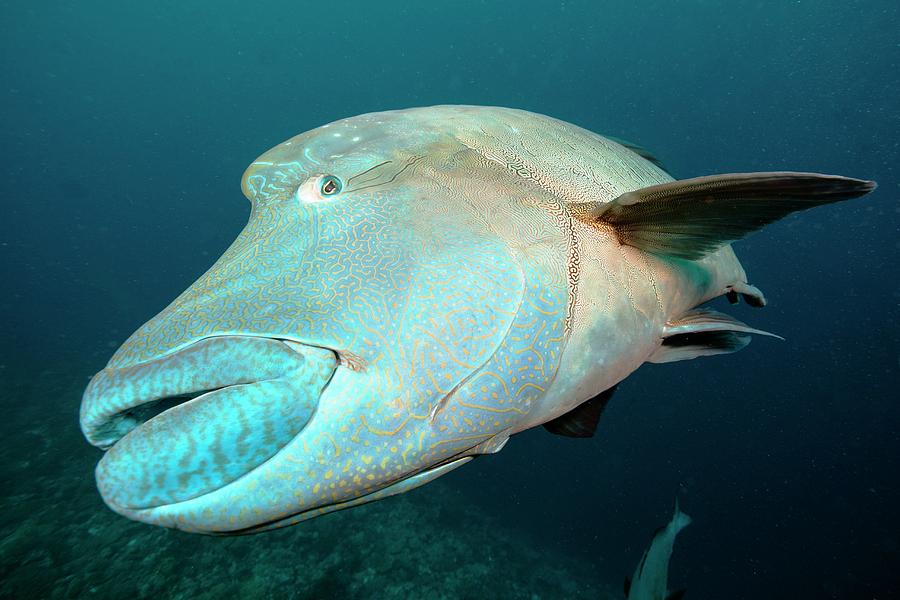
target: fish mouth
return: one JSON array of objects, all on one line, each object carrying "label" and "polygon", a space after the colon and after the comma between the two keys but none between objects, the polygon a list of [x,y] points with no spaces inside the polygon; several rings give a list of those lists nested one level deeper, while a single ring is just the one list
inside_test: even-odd
[{"label": "fish mouth", "polygon": [[203,338],[161,357],[118,368],[107,368],[94,375],[83,396],[80,417],[82,431],[90,443],[107,451],[96,468],[97,484],[106,503],[117,512],[130,512],[182,502],[218,490],[260,466],[293,440],[312,419],[322,392],[329,383],[338,365],[338,356],[332,349],[287,339],[246,335],[224,335]]}]

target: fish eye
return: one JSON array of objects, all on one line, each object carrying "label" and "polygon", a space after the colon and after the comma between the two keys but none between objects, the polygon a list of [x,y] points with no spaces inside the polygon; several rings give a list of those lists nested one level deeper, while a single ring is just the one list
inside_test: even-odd
[{"label": "fish eye", "polygon": [[322,196],[331,196],[340,192],[342,188],[342,183],[337,177],[329,175],[323,178],[320,185],[320,191]]}]

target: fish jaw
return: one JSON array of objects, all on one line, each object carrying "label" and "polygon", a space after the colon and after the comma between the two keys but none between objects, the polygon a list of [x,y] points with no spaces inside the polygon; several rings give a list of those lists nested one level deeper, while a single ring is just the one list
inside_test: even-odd
[{"label": "fish jaw", "polygon": [[[243,535],[287,526],[327,513],[371,502],[418,487],[468,462],[486,436],[449,439],[424,419],[392,432],[359,428],[350,431],[345,423],[360,422],[374,426],[373,416],[364,409],[375,398],[365,392],[372,389],[373,373],[338,366],[325,385],[315,410],[306,425],[283,445],[279,442],[263,447],[275,453],[256,464],[239,456],[225,467],[243,467],[237,472],[209,471],[212,461],[194,461],[185,467],[184,454],[198,455],[195,430],[210,420],[216,420],[205,429],[214,433],[209,442],[227,452],[234,444],[234,439],[222,439],[233,430],[234,424],[217,416],[233,419],[235,414],[217,407],[229,404],[228,391],[257,387],[252,397],[243,391],[233,402],[259,406],[259,411],[250,418],[264,418],[286,398],[275,394],[270,384],[283,384],[282,377],[251,384],[233,385],[190,401],[207,403],[196,408],[197,418],[180,418],[174,414],[181,404],[137,427],[112,446],[97,467],[97,483],[105,503],[122,516],[145,523],[197,533],[215,535]],[[423,443],[433,450],[420,455],[412,447]],[[240,443],[250,443],[253,438],[241,437]],[[369,414],[369,421],[358,418]]]},{"label": "fish jaw", "polygon": [[[575,251],[561,201],[532,189],[527,181],[456,140],[434,133],[441,143],[423,142],[421,120],[400,114],[366,116],[339,122],[290,140],[254,162],[244,178],[243,189],[252,203],[251,221],[235,242],[208,272],[126,342],[87,393],[83,430],[93,444],[110,449],[96,470],[102,495],[114,510],[136,520],[205,533],[239,533],[274,526],[371,499],[442,472],[468,454],[494,450],[541,408],[540,401],[555,381],[568,339],[573,295],[569,263]],[[213,415],[238,412],[243,399],[255,398],[278,410],[295,391],[284,378],[292,363],[273,375],[278,384],[231,367],[228,378],[190,386],[190,391],[216,390],[142,423],[129,405],[100,390],[114,377],[182,352],[201,339],[233,334],[270,340],[293,339],[305,345],[331,349],[341,360],[303,425],[303,415],[294,415],[276,442],[266,444],[264,453],[235,461],[237,468],[207,476],[199,464],[187,460],[193,429],[235,431]],[[328,200],[307,201],[305,189],[324,174],[341,176],[345,189]],[[215,435],[203,435],[204,448],[220,448]],[[386,143],[406,149],[388,152],[377,149]],[[441,118],[431,128],[444,130]],[[189,449],[175,448],[180,439]]]},{"label": "fish jaw", "polygon": [[319,397],[337,367],[337,356],[329,349],[271,338],[244,336],[219,336],[200,340],[161,358],[121,368],[107,368],[96,375],[86,389],[81,410],[81,427],[90,443],[108,450],[96,468],[97,485],[105,502],[115,511],[135,518],[150,509],[199,497],[229,486],[272,458],[305,428],[314,413]]}]

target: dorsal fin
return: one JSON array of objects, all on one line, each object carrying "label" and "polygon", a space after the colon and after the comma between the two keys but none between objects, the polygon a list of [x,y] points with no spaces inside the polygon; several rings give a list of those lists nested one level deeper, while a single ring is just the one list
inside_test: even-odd
[{"label": "dorsal fin", "polygon": [[865,195],[876,187],[875,182],[815,173],[767,172],[717,175],[677,181],[647,187],[625,193],[608,203],[584,203],[570,206],[576,218],[610,228],[622,243],[650,252],[691,260],[697,260],[746,235],[795,211]]},{"label": "dorsal fin", "polygon": [[593,437],[601,415],[604,409],[618,386],[614,386],[584,402],[568,412],[544,424],[544,428],[554,434],[568,437],[583,438]]},{"label": "dorsal fin", "polygon": [[615,136],[605,135],[606,138],[630,150],[658,167],[664,171],[668,172],[668,170],[659,158],[649,150],[639,145]]}]

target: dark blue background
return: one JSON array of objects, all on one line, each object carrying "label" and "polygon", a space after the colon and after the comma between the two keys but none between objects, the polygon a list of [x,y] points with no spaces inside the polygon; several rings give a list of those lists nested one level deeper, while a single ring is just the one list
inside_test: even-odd
[{"label": "dark blue background", "polygon": [[[530,109],[641,143],[660,155],[677,178],[721,172],[788,169],[828,172],[878,180],[880,188],[868,198],[791,217],[736,246],[752,281],[770,296],[766,310],[727,309],[753,325],[783,334],[787,342],[759,339],[741,354],[642,369],[623,384],[592,441],[565,440],[536,430],[517,437],[499,455],[479,460],[447,478],[469,501],[528,534],[533,543],[564,550],[589,561],[610,582],[630,574],[653,529],[668,518],[676,492],[695,522],[679,539],[672,565],[672,587],[688,586],[690,598],[897,598],[900,587],[900,406],[898,402],[898,188],[900,184],[900,6],[896,1],[742,2],[441,2],[437,3],[295,2],[3,2],[0,9],[0,143],[2,368],[23,372],[63,367],[82,379],[102,367],[114,347],[203,272],[236,235],[249,213],[238,184],[243,169],[259,154],[287,137],[337,118],[377,110],[442,103],[490,104]],[[58,406],[48,397],[46,410],[74,412],[76,405]]]}]

